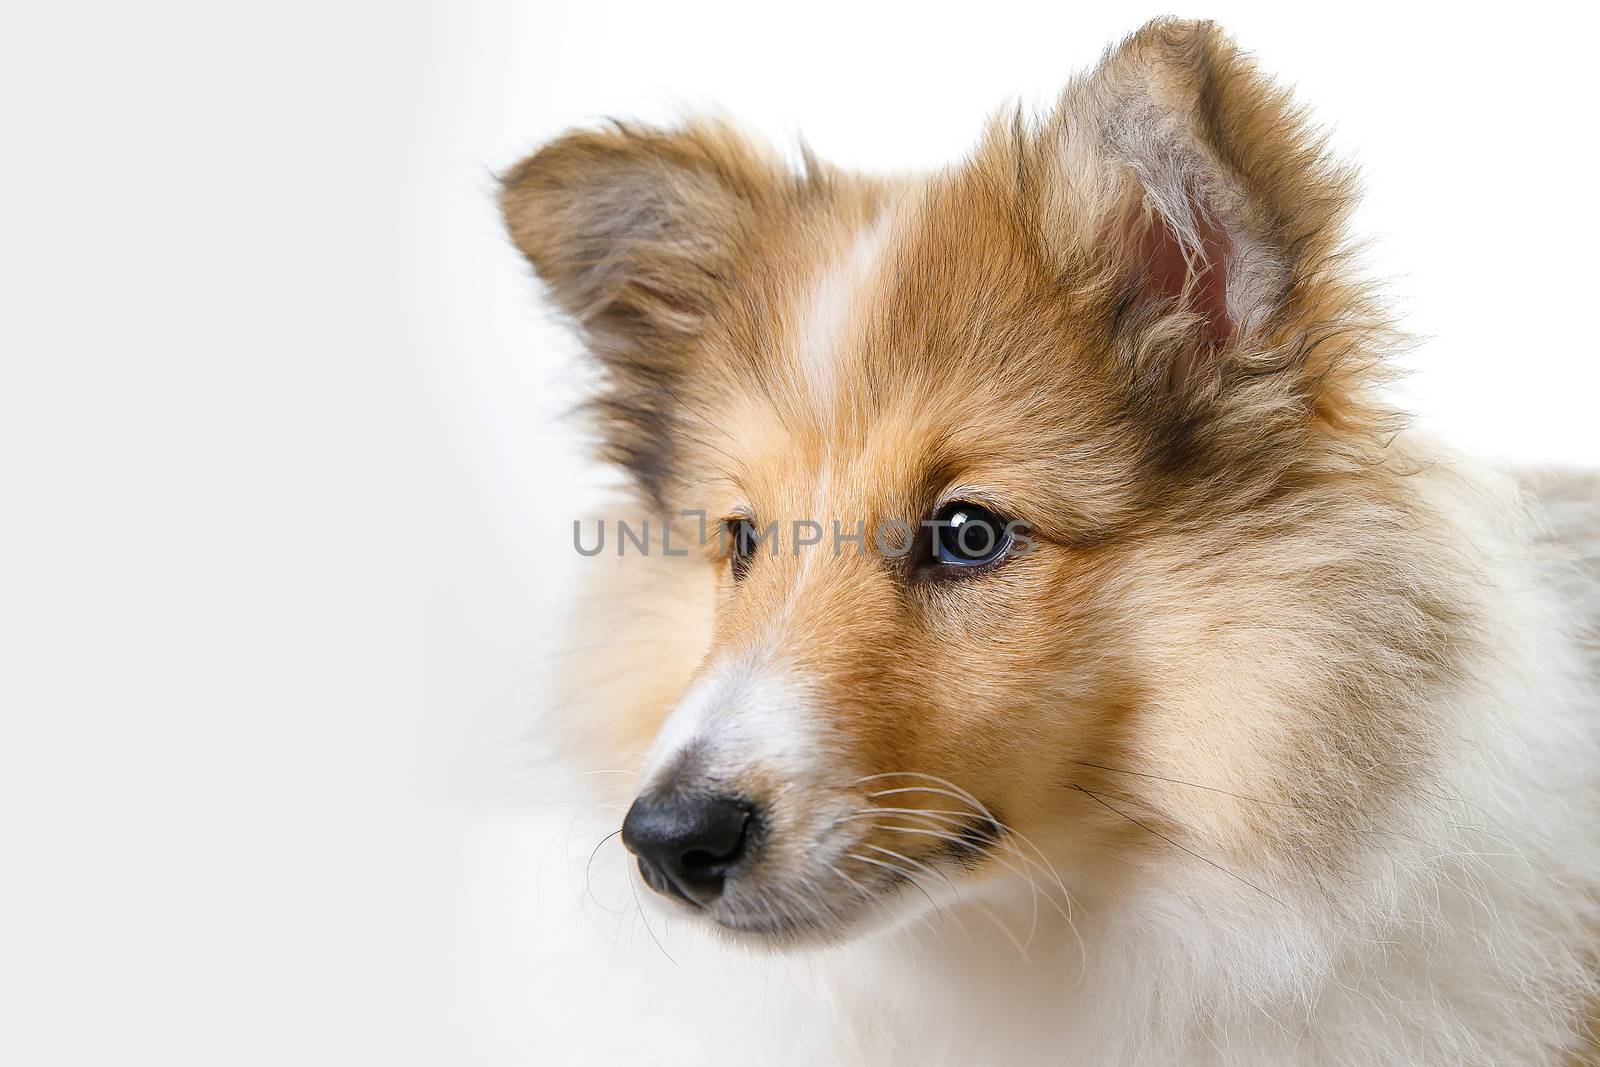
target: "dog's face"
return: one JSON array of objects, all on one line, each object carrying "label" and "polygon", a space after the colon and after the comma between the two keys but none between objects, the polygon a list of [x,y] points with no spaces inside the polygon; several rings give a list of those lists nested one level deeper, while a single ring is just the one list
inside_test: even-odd
[{"label": "dog's face", "polygon": [[[1057,114],[1036,131],[998,122],[966,165],[920,181],[857,179],[813,163],[797,176],[722,126],[569,133],[509,175],[503,197],[513,236],[584,332],[608,379],[599,403],[608,451],[661,513],[705,512],[704,581],[717,583],[715,636],[685,694],[663,717],[623,834],[650,886],[730,930],[777,939],[838,935],[888,903],[949,882],[992,876],[1047,877],[1045,855],[1109,858],[1131,835],[1123,804],[1141,803],[1139,825],[1178,816],[1235,850],[1255,847],[1262,809],[1158,783],[1252,779],[1258,792],[1318,793],[1289,734],[1344,728],[1350,709],[1336,677],[1300,678],[1297,644],[1256,646],[1238,636],[1252,610],[1266,620],[1317,618],[1316,590],[1285,594],[1299,566],[1282,539],[1314,553],[1335,517],[1315,514],[1376,434],[1364,384],[1344,358],[1370,320],[1331,264],[1346,193],[1281,97],[1210,27],[1159,23],[1067,90]],[[1311,708],[1308,721],[1286,725],[1260,710],[1265,689]]]},{"label": "dog's face", "polygon": [[[1053,292],[1010,215],[959,181],[876,202],[858,225],[828,226],[790,262],[762,271],[743,298],[704,328],[698,368],[720,368],[684,385],[683,401],[697,412],[677,446],[679,463],[705,484],[691,499],[728,533],[705,544],[720,587],[713,648],[656,742],[628,843],[650,852],[648,817],[683,819],[682,807],[732,802],[749,810],[744,856],[704,904],[709,915],[739,929],[788,932],[796,919],[837,923],[927,868],[975,868],[1060,770],[1061,737],[1093,759],[1104,723],[1128,697],[1115,615],[1097,597],[1096,550],[1132,508],[1095,454],[1131,447],[1086,398],[1112,388],[1069,300]],[[645,877],[696,896],[666,859],[650,867]],[[941,220],[958,214],[970,224],[983,212],[978,234]],[[830,904],[825,917],[804,906],[819,896]]]}]

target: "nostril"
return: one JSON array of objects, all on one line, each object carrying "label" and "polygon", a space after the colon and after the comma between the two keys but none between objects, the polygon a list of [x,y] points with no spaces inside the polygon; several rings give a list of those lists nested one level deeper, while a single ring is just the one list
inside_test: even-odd
[{"label": "nostril", "polygon": [[697,868],[708,868],[714,865],[725,862],[727,858],[715,856],[703,850],[695,849],[684,854],[682,861],[686,867]]},{"label": "nostril", "polygon": [[749,803],[734,797],[677,791],[645,793],[633,803],[622,825],[622,841],[638,858],[642,877],[650,887],[701,907],[721,895],[728,871],[749,852],[748,831],[754,809]]},{"label": "nostril", "polygon": [[704,848],[693,848],[683,854],[680,861],[688,868],[699,870],[710,870],[714,868],[725,868],[737,863],[744,850],[744,844],[748,829],[748,812],[740,822],[739,836],[734,840],[732,846],[722,851],[713,852]]}]

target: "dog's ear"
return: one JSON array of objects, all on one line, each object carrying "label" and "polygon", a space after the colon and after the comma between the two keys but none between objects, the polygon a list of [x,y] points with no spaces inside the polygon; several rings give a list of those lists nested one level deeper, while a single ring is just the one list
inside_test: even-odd
[{"label": "dog's ear", "polygon": [[1030,201],[1036,231],[1064,281],[1096,290],[1109,310],[1116,349],[1138,395],[1158,401],[1193,427],[1200,409],[1277,371],[1291,372],[1256,391],[1258,402],[1307,412],[1321,405],[1331,418],[1349,412],[1358,384],[1341,378],[1340,345],[1312,344],[1315,331],[1355,324],[1366,316],[1359,287],[1349,284],[1341,262],[1343,220],[1352,202],[1353,175],[1328,159],[1323,141],[1283,90],[1271,84],[1221,30],[1211,23],[1161,20],[1149,24],[1106,55],[1097,69],[1070,84],[1044,128],[1030,134],[996,128],[990,144],[1005,143]]},{"label": "dog's ear", "polygon": [[631,472],[647,495],[660,503],[670,459],[672,398],[686,375],[696,340],[719,301],[728,299],[728,284],[753,229],[782,187],[782,165],[726,125],[703,122],[673,131],[623,125],[567,133],[511,169],[502,180],[501,205],[509,232],[562,309],[574,320],[607,379],[595,404],[601,416],[607,456]]}]

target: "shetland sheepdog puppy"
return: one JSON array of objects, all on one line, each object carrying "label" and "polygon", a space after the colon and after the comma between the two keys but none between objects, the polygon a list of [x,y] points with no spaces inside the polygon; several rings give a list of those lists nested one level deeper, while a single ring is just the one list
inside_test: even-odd
[{"label": "shetland sheepdog puppy", "polygon": [[[1353,264],[1344,228],[1354,184],[1298,107],[1212,24],[1158,20],[1113,49],[1040,120],[1002,115],[963,162],[927,176],[856,176],[809,157],[792,165],[718,121],[661,129],[618,124],[566,133],[508,172],[502,198],[510,233],[601,369],[594,407],[604,456],[631,476],[619,518],[638,540],[590,591],[605,621],[572,636],[601,669],[583,674],[575,736],[639,775],[620,829],[645,906],[763,952],[828,953],[837,1006],[813,1032],[810,1062],[1523,1065],[1593,1062],[1600,925],[1600,479],[1576,474],[1488,472],[1408,428],[1383,389],[1400,336]],[[701,1048],[720,1034],[716,999],[674,1039]],[[772,1048],[721,1048],[735,1059],[781,1060]]]}]

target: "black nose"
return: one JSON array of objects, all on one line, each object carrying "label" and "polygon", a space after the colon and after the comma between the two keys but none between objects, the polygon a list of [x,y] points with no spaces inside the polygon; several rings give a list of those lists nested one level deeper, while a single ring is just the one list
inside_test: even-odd
[{"label": "black nose", "polygon": [[721,894],[728,869],[746,852],[752,806],[736,798],[674,790],[641,795],[632,805],[625,818],[621,833],[625,846],[638,857],[640,873],[654,890],[675,896],[699,907],[711,903]]}]

